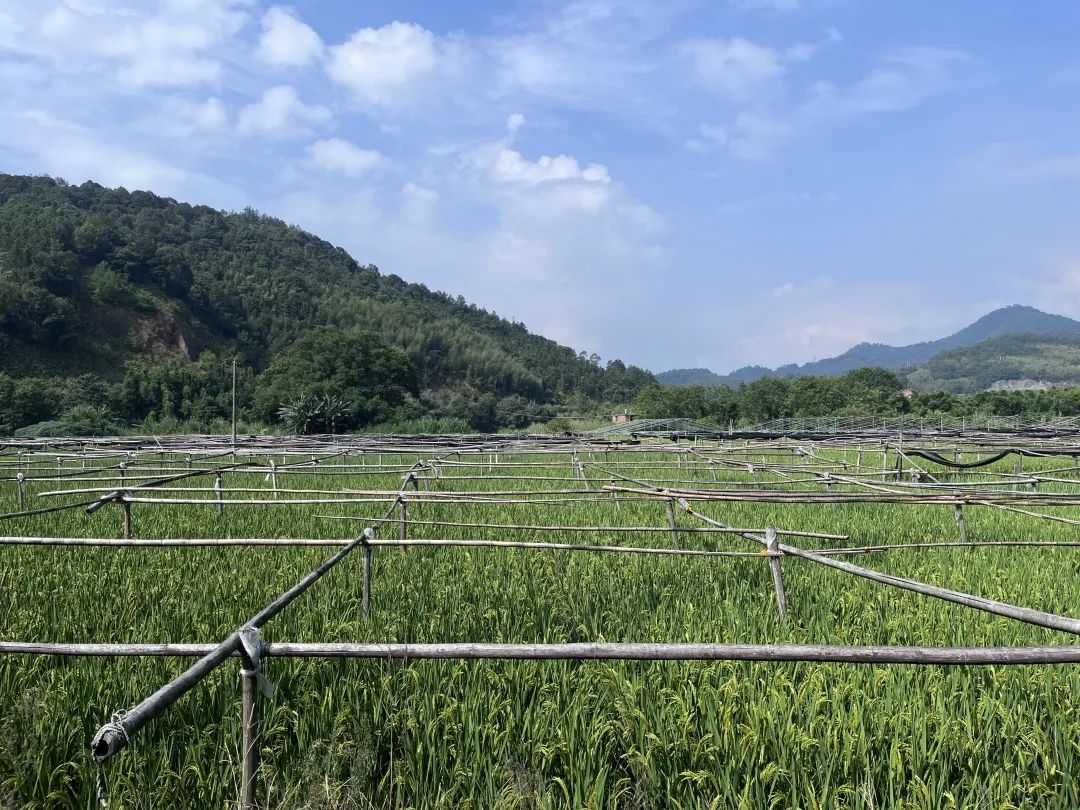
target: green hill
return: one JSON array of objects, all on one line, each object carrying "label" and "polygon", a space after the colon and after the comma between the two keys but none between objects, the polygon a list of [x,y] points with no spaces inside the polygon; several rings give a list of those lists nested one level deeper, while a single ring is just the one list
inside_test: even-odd
[{"label": "green hill", "polygon": [[861,343],[837,356],[800,365],[790,364],[771,369],[758,366],[743,367],[727,375],[718,375],[706,369],[680,370],[658,373],[655,379],[664,384],[735,385],[768,376],[791,377],[810,375],[837,376],[857,368],[872,367],[899,370],[922,364],[943,351],[975,345],[992,338],[1013,334],[1052,336],[1080,336],[1080,322],[1063,316],[1047,313],[1029,306],[1013,305],[995,310],[955,333],[939,339],[897,347],[884,344]]},{"label": "green hill", "polygon": [[[570,349],[464,301],[358,263],[342,249],[279,220],[255,212],[227,213],[138,191],[105,188],[91,182],[75,187],[55,178],[0,175],[0,370],[12,398],[48,400],[9,408],[0,428],[77,405],[105,408],[127,422],[145,417],[212,418],[222,417],[221,391],[204,391],[200,376],[217,378],[225,356],[239,356],[243,369],[244,412],[258,419],[272,416],[274,402],[258,403],[259,375],[316,328],[329,329],[315,344],[332,346],[333,334],[369,333],[377,343],[363,343],[365,356],[391,358],[379,368],[409,377],[398,381],[408,393],[379,414],[387,418],[447,417],[462,420],[477,429],[520,425],[564,403],[627,402],[652,378],[646,371],[614,361],[605,368]],[[81,375],[96,393],[82,397],[64,382]],[[394,352],[404,353],[406,364],[400,365]]]},{"label": "green hill", "polygon": [[996,337],[971,346],[941,352],[909,373],[907,378],[909,386],[920,391],[947,391],[955,393],[973,393],[993,388],[1080,385],[1080,337],[1019,334]]}]

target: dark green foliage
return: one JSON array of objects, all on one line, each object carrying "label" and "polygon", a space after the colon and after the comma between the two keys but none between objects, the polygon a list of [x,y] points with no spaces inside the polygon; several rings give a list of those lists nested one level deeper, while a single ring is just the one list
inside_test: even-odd
[{"label": "dark green foliage", "polygon": [[331,327],[318,327],[305,333],[294,343],[275,357],[260,379],[254,406],[256,417],[270,421],[277,415],[282,404],[296,412],[289,418],[303,417],[303,432],[349,430],[390,419],[409,397],[419,396],[415,371],[407,355],[401,350],[388,346],[372,333]]},{"label": "dark green foliage", "polygon": [[842,414],[895,414],[906,407],[907,400],[901,396],[901,381],[895,373],[884,369],[866,368],[852,371],[840,377],[819,377],[803,376],[792,379],[765,377],[738,387],[673,386],[651,385],[642,390],[636,401],[637,414],[644,417],[681,417],[712,420],[723,426],[732,423],[755,423],[782,417],[803,417]]},{"label": "dark green foliage", "polygon": [[910,385],[922,391],[944,390],[959,393],[971,393],[986,390],[999,381],[1031,380],[1051,384],[1080,384],[1080,337],[1059,337],[1021,334],[1000,337],[985,341],[976,345],[940,353],[909,375]]},{"label": "dark green foliage", "polygon": [[284,385],[280,370],[266,379],[278,401],[266,392],[255,402],[256,377],[316,327],[334,327],[348,333],[367,332],[382,346],[399,350],[411,369],[412,381],[394,383],[408,394],[371,395],[369,382],[346,392],[356,380],[334,379],[337,370],[307,368],[310,395],[326,392],[348,398],[356,407],[343,417],[345,424],[366,425],[377,419],[457,418],[478,430],[520,426],[551,415],[547,405],[568,401],[594,409],[603,402],[626,404],[653,378],[647,371],[614,361],[602,369],[596,357],[578,353],[464,301],[358,263],[343,250],[283,222],[248,209],[234,215],[145,193],[107,188],[89,182],[77,187],[46,177],[0,176],[0,370],[16,378],[37,378],[42,388],[36,406],[20,391],[19,404],[3,404],[0,430],[56,418],[62,406],[50,392],[64,380],[89,372],[111,384],[110,403],[116,416],[127,424],[145,419],[205,423],[228,416],[219,358],[238,355],[255,374],[247,376],[239,400],[241,415],[275,421],[279,409],[304,391]]},{"label": "dark green foliage", "polygon": [[680,417],[709,420],[723,427],[733,424],[746,426],[778,418],[847,415],[893,416],[906,413],[916,416],[1073,416],[1080,415],[1080,387],[1039,390],[985,391],[974,394],[956,394],[942,391],[914,392],[910,398],[903,396],[901,379],[895,372],[878,368],[862,368],[837,377],[805,376],[792,379],[766,377],[738,387],[666,386],[655,384],[642,389],[635,402],[636,412],[643,417]]}]

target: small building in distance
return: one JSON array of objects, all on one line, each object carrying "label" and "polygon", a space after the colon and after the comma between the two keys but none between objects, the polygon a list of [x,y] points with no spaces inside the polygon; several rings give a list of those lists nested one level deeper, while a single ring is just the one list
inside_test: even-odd
[{"label": "small building in distance", "polygon": [[617,413],[613,414],[611,419],[612,423],[627,423],[631,422],[635,419],[635,415],[626,408],[622,413]]}]

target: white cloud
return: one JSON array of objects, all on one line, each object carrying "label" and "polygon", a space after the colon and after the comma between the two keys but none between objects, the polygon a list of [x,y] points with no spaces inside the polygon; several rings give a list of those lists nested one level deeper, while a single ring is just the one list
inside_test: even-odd
[{"label": "white cloud", "polygon": [[1074,253],[1070,256],[1057,255],[1045,262],[1053,265],[1049,275],[1044,275],[1033,285],[1026,283],[1024,292],[1028,294],[1035,293],[1035,304],[1051,312],[1066,314],[1073,316],[1080,315],[1080,254]]},{"label": "white cloud", "polygon": [[834,281],[831,276],[824,275],[811,279],[804,283],[786,282],[773,288],[769,292],[769,297],[773,299],[789,298],[825,292],[833,288]]},{"label": "white cloud", "polygon": [[1029,142],[1000,142],[988,144],[957,162],[956,169],[966,182],[983,185],[987,183],[1014,183],[1037,184],[1061,182],[1072,183],[1080,178],[1080,153],[1049,153],[1038,144]]},{"label": "white cloud", "polygon": [[654,99],[650,99],[641,84],[656,73],[669,44],[663,42],[673,19],[687,9],[686,0],[669,0],[663,4],[646,0],[568,0],[564,2],[524,4],[528,10],[516,18],[513,33],[486,41],[486,51],[494,63],[496,96],[513,98],[522,94],[577,108],[613,110],[636,115],[647,109],[653,117],[658,112]]},{"label": "white cloud", "polygon": [[699,126],[697,135],[687,140],[684,145],[688,150],[702,154],[709,152],[716,148],[725,146],[728,142],[728,130],[722,126],[703,123]]},{"label": "white cloud", "polygon": [[230,126],[228,109],[220,98],[212,97],[199,102],[179,97],[169,97],[162,102],[160,114],[152,120],[157,133],[167,133],[173,136],[187,137],[203,134],[221,134],[227,132]]},{"label": "white cloud", "polygon": [[314,167],[326,172],[358,176],[384,166],[387,160],[380,152],[361,148],[343,139],[335,137],[317,141],[307,146],[308,163]]},{"label": "white cloud", "polygon": [[[123,81],[136,86],[177,86],[214,82],[221,77],[222,63],[216,49],[230,40],[246,21],[246,14],[238,9],[247,3],[233,0],[218,3],[207,0],[182,0],[167,4],[157,13],[142,19],[137,19],[95,38],[94,46],[100,53],[120,61],[119,76]],[[75,29],[70,35],[86,36],[88,32]],[[105,12],[105,16],[118,21],[123,18]]]},{"label": "white cloud", "polygon": [[499,184],[513,184],[531,186],[560,181],[578,181],[589,184],[606,184],[611,181],[606,166],[594,163],[582,167],[575,158],[566,155],[542,156],[534,161],[529,161],[521,154],[500,141],[492,144],[486,144],[471,151],[466,157],[468,163],[486,173],[489,178]]},{"label": "white cloud", "polygon": [[827,82],[816,83],[813,87],[813,96],[803,109],[806,113],[816,116],[832,116],[901,110],[916,106],[932,96],[953,89],[957,84],[955,69],[973,60],[966,52],[936,48],[922,47],[894,51],[883,55],[876,66],[858,81],[846,87],[837,87]]},{"label": "white cloud", "polygon": [[770,156],[780,144],[790,136],[793,130],[792,124],[764,110],[747,109],[739,112],[727,126],[701,124],[695,136],[687,140],[683,145],[690,151],[703,154],[722,149],[739,159],[751,161],[761,160]]},{"label": "white cloud", "polygon": [[[985,312],[982,300],[960,307],[933,296],[924,285],[916,283],[864,281],[856,282],[845,281],[842,291],[838,289],[838,282],[829,276],[818,276],[804,282],[789,281],[762,292],[755,303],[732,315],[728,328],[735,330],[742,328],[751,334],[734,342],[735,355],[744,358],[744,362],[774,366],[791,363],[803,363],[836,355],[861,342],[886,342],[897,346],[939,337],[952,331]],[[775,329],[758,331],[751,320],[761,311],[768,311]]]},{"label": "white cloud", "polygon": [[765,83],[777,78],[784,72],[782,60],[776,51],[740,38],[725,39],[697,39],[684,42],[681,48],[684,55],[689,61],[696,76],[704,85],[729,98],[741,100]]},{"label": "white cloud", "polygon": [[46,173],[76,183],[92,180],[108,186],[122,186],[129,189],[144,189],[186,201],[209,204],[228,209],[239,209],[250,203],[250,198],[237,188],[197,170],[184,167],[126,143],[114,142],[89,129],[60,120],[40,108],[17,111],[11,116],[12,126],[0,129],[0,153],[4,153],[9,171],[25,164],[27,173]]},{"label": "white cloud", "polygon": [[287,85],[280,85],[266,89],[258,100],[242,108],[238,114],[237,130],[242,135],[265,135],[271,137],[287,137],[301,135],[309,132],[311,126],[326,123],[331,119],[330,110],[318,105],[307,105],[301,101],[294,87]]},{"label": "white cloud", "polygon": [[277,67],[298,67],[312,64],[321,56],[323,45],[321,38],[312,28],[300,20],[288,9],[278,6],[273,6],[262,16],[262,31],[258,42],[257,55],[262,61]]},{"label": "white cloud", "polygon": [[732,126],[728,141],[728,145],[733,155],[745,160],[759,160],[770,156],[775,150],[793,131],[790,124],[766,112],[746,110],[738,113]]},{"label": "white cloud", "polygon": [[508,134],[512,137],[516,134],[525,123],[525,116],[520,113],[514,113],[507,117],[506,127]]},{"label": "white cloud", "polygon": [[434,88],[454,78],[463,69],[465,54],[460,44],[452,40],[438,38],[430,31],[417,24],[396,21],[379,28],[364,28],[355,32],[342,44],[330,47],[326,70],[331,79],[349,89],[358,102],[378,108],[403,108],[432,93]]},{"label": "white cloud", "polygon": [[431,218],[434,210],[440,199],[440,194],[436,190],[418,185],[412,182],[408,182],[402,187],[400,212],[403,219],[418,223],[427,223]]},{"label": "white cloud", "polygon": [[794,62],[807,61],[824,48],[842,42],[844,37],[836,27],[829,27],[821,40],[809,43],[798,43],[785,49],[784,54],[785,59]]},{"label": "white cloud", "polygon": [[13,16],[0,10],[0,47],[9,48],[14,48],[23,30],[22,26],[18,24]]},{"label": "white cloud", "polygon": [[[627,191],[602,165],[585,162],[571,155],[527,156],[509,145],[509,135],[499,139],[426,153],[426,163],[413,180],[396,187],[378,186],[361,196],[330,186],[314,186],[281,202],[281,215],[340,243],[356,254],[409,278],[468,298],[556,339],[613,357],[619,352],[628,312],[644,312],[660,290],[667,255],[659,241],[665,225],[662,217]],[[644,322],[634,330],[644,334],[654,327]]]},{"label": "white cloud", "polygon": [[109,71],[126,88],[181,86],[217,82],[223,74],[223,55],[247,20],[248,0],[169,0],[155,4],[122,0],[106,3],[93,0],[62,0],[51,4],[24,2],[10,3],[0,13],[0,42],[7,40],[10,48],[21,55],[42,60],[53,74],[80,75]]}]

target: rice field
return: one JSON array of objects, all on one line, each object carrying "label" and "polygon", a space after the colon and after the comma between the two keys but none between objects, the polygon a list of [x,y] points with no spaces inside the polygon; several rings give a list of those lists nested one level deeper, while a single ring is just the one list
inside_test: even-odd
[{"label": "rice field", "polygon": [[[8,446],[0,456],[0,512],[9,514],[26,511],[128,493],[135,539],[299,538],[351,541],[370,525],[379,541],[401,538],[403,492],[408,540],[503,541],[754,553],[744,556],[607,553],[511,547],[377,546],[372,557],[370,617],[362,611],[362,551],[352,552],[262,629],[265,642],[446,643],[686,642],[964,647],[1073,645],[1067,634],[876,583],[788,555],[781,558],[788,613],[779,617],[769,562],[757,540],[767,528],[832,536],[781,535],[780,542],[806,550],[961,541],[954,503],[963,492],[966,541],[1080,541],[1078,518],[1080,469],[1064,440],[1026,443],[1037,455],[1009,456],[981,468],[957,469],[903,454],[877,440],[782,441],[702,440],[593,443],[570,440],[339,438],[244,441],[235,457],[213,440]],[[1068,808],[1080,806],[1080,671],[1076,664],[972,666],[720,661],[524,661],[271,658],[263,666],[276,694],[259,700],[257,806],[271,808]],[[17,643],[218,643],[337,551],[341,546],[174,546],[26,545],[13,538],[121,538],[124,508],[109,501],[88,516],[83,507],[3,519],[0,552],[0,639]],[[97,768],[90,755],[90,737],[109,717],[140,702],[191,664],[192,658],[33,655],[0,653],[0,807],[96,807]],[[135,735],[102,769],[110,807],[234,807],[240,790],[241,662],[231,658]],[[887,574],[1064,616],[1078,616],[1080,546],[952,546],[835,556]],[[1000,441],[929,439],[904,441],[967,462],[997,453]],[[721,531],[698,515],[754,535]]]}]

